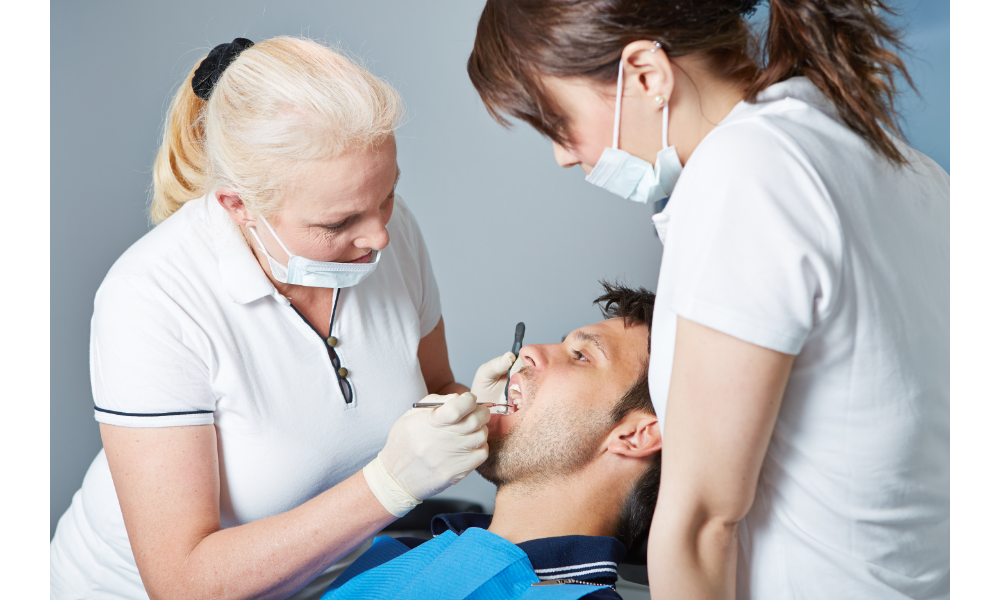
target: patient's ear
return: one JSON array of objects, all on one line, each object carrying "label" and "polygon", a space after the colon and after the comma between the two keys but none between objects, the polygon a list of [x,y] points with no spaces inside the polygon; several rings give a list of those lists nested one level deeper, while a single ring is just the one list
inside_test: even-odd
[{"label": "patient's ear", "polygon": [[609,437],[608,451],[613,454],[633,458],[644,458],[662,449],[662,439],[657,417],[640,411],[632,411],[612,431]]}]

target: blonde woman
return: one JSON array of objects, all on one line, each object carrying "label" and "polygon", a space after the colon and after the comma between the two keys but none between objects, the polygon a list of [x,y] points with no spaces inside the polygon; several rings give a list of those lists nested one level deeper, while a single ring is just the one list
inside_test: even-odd
[{"label": "blonde woman", "polygon": [[[394,191],[399,175],[393,131],[401,113],[401,100],[391,87],[345,57],[313,41],[281,37],[255,44],[242,38],[217,46],[192,72],[173,98],[155,167],[152,218],[158,225],[115,262],[96,295],[91,342],[92,388],[104,446],[58,526],[51,548],[52,598],[287,598],[418,502],[458,481],[485,460],[488,410],[454,380],[448,361],[439,297],[429,257],[415,219]],[[513,360],[512,354],[484,365],[473,384],[484,400]],[[438,410],[406,410],[429,392],[447,396]]]}]

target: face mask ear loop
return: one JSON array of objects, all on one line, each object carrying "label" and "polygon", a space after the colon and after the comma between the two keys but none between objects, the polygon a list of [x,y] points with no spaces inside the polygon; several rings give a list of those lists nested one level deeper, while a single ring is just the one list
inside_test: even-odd
[{"label": "face mask ear loop", "polygon": [[621,108],[623,93],[623,72],[624,58],[619,61],[619,67],[616,98],[613,143],[613,149],[617,150],[619,146],[620,120],[621,116]]},{"label": "face mask ear loop", "polygon": [[[263,216],[260,216],[260,220],[264,223],[274,238],[278,243],[287,256],[291,257],[292,255],[284,245],[279,238],[276,233]],[[266,252],[266,249],[263,250]]]},{"label": "face mask ear loop", "polygon": [[666,99],[663,104],[662,115],[662,148],[664,149],[668,148],[667,133],[669,114],[668,102]]},{"label": "face mask ear loop", "polygon": [[258,235],[255,227],[248,227],[250,232],[258,244],[261,250],[264,254],[270,258],[270,255]]}]

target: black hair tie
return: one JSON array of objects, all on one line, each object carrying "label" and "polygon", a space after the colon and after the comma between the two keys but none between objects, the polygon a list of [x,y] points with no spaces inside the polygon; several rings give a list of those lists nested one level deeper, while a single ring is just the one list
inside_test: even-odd
[{"label": "black hair tie", "polygon": [[757,7],[761,2],[763,0],[738,0],[737,3],[739,13],[747,18],[755,12]]},{"label": "black hair tie", "polygon": [[201,62],[192,79],[192,87],[195,94],[204,101],[208,100],[218,80],[227,67],[235,60],[238,55],[248,48],[254,45],[252,41],[245,38],[236,38],[231,42],[215,46],[205,59]]}]

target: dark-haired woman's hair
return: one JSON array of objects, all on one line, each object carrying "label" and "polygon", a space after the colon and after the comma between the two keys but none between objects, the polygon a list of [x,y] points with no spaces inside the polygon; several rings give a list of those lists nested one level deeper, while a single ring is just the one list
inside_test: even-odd
[{"label": "dark-haired woman's hair", "polygon": [[894,104],[896,70],[913,86],[903,61],[890,48],[901,48],[901,32],[890,25],[884,17],[895,14],[886,0],[770,0],[770,20],[762,41],[755,36],[746,19],[758,2],[751,0],[487,0],[467,67],[471,79],[492,117],[505,126],[509,125],[504,114],[526,121],[548,138],[564,145],[568,141],[558,111],[542,91],[541,76],[589,78],[614,83],[622,50],[631,42],[643,40],[659,41],[670,57],[698,54],[708,58],[716,74],[744,85],[744,100],[751,101],[766,87],[795,76],[807,76],[835,105],[843,122],[893,163],[906,162],[887,131],[901,136]]}]

